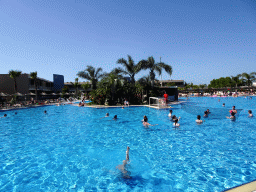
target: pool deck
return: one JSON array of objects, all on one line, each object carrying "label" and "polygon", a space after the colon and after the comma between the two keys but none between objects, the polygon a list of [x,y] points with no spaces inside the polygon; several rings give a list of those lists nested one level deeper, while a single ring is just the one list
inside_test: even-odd
[{"label": "pool deck", "polygon": [[235,187],[231,189],[226,190],[225,192],[256,192],[256,181],[252,181],[252,182],[238,186],[239,187]]}]

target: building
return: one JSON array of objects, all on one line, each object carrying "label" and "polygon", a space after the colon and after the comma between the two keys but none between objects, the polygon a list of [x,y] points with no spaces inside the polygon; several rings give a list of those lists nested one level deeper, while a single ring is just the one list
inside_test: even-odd
[{"label": "building", "polygon": [[[43,95],[50,94],[54,92],[60,92],[64,85],[64,76],[55,74],[53,76],[53,81],[51,81],[38,77],[37,78],[37,90],[39,94],[43,93]],[[35,94],[36,89],[35,86],[35,80],[31,78],[29,74],[24,73],[17,77],[16,83],[17,81],[17,92],[18,92],[24,95]],[[9,74],[0,74],[0,92],[2,92],[10,95],[15,94],[15,86],[14,79],[10,78]]]},{"label": "building", "polygon": [[162,87],[168,87],[172,86],[183,87],[185,86],[185,81],[183,80],[159,80],[158,83],[160,83],[161,88]]}]

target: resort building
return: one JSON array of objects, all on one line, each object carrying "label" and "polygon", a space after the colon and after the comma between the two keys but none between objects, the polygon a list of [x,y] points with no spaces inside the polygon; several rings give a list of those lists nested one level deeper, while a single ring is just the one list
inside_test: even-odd
[{"label": "resort building", "polygon": [[[37,78],[37,89],[38,93],[51,94],[55,92],[61,91],[64,85],[64,76],[55,74],[53,76],[53,81],[51,81],[38,77]],[[16,83],[17,81],[17,92],[25,95],[26,94],[28,95],[32,93],[35,93],[35,80],[31,78],[29,74],[24,73],[17,77]],[[10,95],[15,94],[15,86],[14,79],[10,78],[9,74],[0,74],[0,92],[2,92]]]}]

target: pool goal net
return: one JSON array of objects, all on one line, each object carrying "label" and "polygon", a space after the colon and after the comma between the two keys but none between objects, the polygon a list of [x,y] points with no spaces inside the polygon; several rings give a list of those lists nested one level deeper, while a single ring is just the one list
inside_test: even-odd
[{"label": "pool goal net", "polygon": [[150,97],[149,100],[149,107],[161,109],[159,108],[166,108],[168,107],[165,102],[164,99],[164,97]]}]

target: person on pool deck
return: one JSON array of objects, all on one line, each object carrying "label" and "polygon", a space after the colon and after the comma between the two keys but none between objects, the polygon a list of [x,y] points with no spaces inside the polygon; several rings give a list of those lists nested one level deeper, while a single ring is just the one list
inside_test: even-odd
[{"label": "person on pool deck", "polygon": [[225,103],[224,102],[222,106],[225,107]]},{"label": "person on pool deck", "polygon": [[204,117],[208,117],[208,115],[207,111],[204,111]]},{"label": "person on pool deck", "polygon": [[172,110],[170,110],[168,116],[168,117],[172,117]]},{"label": "person on pool deck", "polygon": [[203,120],[201,120],[201,116],[199,115],[197,115],[197,118],[196,123],[200,124],[203,123]]},{"label": "person on pool deck", "polygon": [[181,125],[178,123],[180,119],[180,116],[178,120],[177,117],[174,121],[173,126],[175,127],[179,127]]},{"label": "person on pool deck", "polygon": [[249,117],[253,117],[253,115],[251,110],[248,110]]},{"label": "person on pool deck", "polygon": [[127,165],[129,161],[129,153],[130,147],[128,146],[127,145],[126,158],[127,159],[123,160],[123,164],[122,165],[118,165],[116,168],[120,170],[122,173],[124,178],[130,178],[129,171],[127,169]]},{"label": "person on pool deck", "polygon": [[117,120],[117,115],[115,115],[113,119],[113,120]]},{"label": "person on pool deck", "polygon": [[163,97],[164,97],[164,102],[166,106],[168,102],[168,95],[165,90]]},{"label": "person on pool deck", "polygon": [[235,120],[236,116],[235,118],[235,113],[232,111],[230,115],[232,116],[228,117],[225,117],[232,120]]},{"label": "person on pool deck", "polygon": [[129,101],[128,103],[127,99],[125,99],[124,104],[124,106],[128,106],[129,108]]}]

